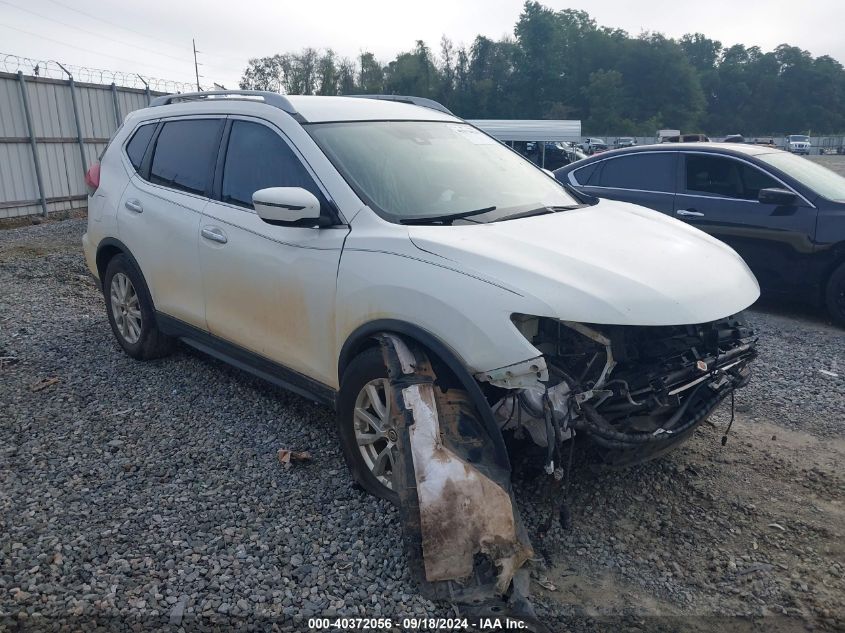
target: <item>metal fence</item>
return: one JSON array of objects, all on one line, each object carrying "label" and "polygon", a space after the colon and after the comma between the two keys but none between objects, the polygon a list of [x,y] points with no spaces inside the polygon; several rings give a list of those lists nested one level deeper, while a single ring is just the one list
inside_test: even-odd
[{"label": "metal fence", "polygon": [[[174,82],[143,78],[138,75],[82,68],[0,54],[0,219],[73,210],[86,207],[85,171],[98,157],[128,112],[145,107],[153,96],[184,90],[185,86]],[[111,80],[109,84],[86,81],[77,82],[78,77],[101,82]]]}]

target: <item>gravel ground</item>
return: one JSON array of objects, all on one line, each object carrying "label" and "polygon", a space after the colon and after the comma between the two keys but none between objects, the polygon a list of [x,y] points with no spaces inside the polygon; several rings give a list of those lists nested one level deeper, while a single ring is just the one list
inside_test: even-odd
[{"label": "gravel ground", "polygon": [[[390,617],[452,615],[449,605],[431,603],[418,595],[407,571],[396,510],[354,488],[341,460],[331,412],[183,347],[171,358],[141,364],[123,355],[110,332],[101,298],[83,263],[79,243],[85,221],[71,220],[0,232],[0,481],[0,559],[0,631],[16,622],[41,630],[66,624],[89,629],[90,618],[149,626],[180,624],[193,631],[213,623],[262,628],[289,615],[340,614]],[[576,459],[570,501],[574,527],[565,533],[557,524],[545,538],[536,533],[548,510],[542,478],[520,469],[515,478],[522,511],[539,555],[533,566],[535,604],[540,617],[555,630],[761,630],[845,629],[845,563],[842,462],[845,455],[845,334],[814,314],[767,306],[750,314],[760,333],[760,355],[752,383],[737,396],[737,419],[724,449],[719,442],[729,416],[723,409],[687,444],[666,458],[623,471],[598,470]],[[310,450],[314,461],[283,469],[275,456],[280,447]],[[306,629],[303,621],[284,621],[280,628]]]},{"label": "gravel ground", "polygon": [[807,157],[814,162],[817,162],[841,175],[845,176],[845,155],[814,155],[814,156]]}]

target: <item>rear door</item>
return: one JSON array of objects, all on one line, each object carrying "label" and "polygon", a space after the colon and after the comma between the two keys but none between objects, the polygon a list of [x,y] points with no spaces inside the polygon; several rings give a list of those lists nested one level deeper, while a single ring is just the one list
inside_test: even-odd
[{"label": "rear door", "polygon": [[594,196],[634,203],[665,213],[673,214],[678,151],[654,151],[630,153],[602,160],[574,172],[574,178],[582,190]]},{"label": "rear door", "polygon": [[675,200],[675,213],[677,217],[716,237],[728,244],[741,255],[754,273],[763,289],[769,291],[788,291],[807,282],[803,278],[804,264],[813,251],[812,239],[818,210],[800,196],[796,205],[786,206],[759,203],[759,190],[766,188],[790,188],[774,176],[750,161],[733,156],[701,152],[683,152],[679,166],[679,190]]},{"label": "rear door", "polygon": [[[127,246],[139,265],[149,288],[157,310],[197,327],[205,328],[204,306],[197,248],[200,216],[207,203],[224,120],[218,117],[170,119],[160,123],[146,145],[146,151],[142,152],[131,140],[127,146],[127,154],[137,172],[124,192],[118,212],[118,230],[121,241]],[[147,134],[149,130],[142,127],[136,134]]]},{"label": "rear door", "polygon": [[334,309],[337,273],[342,248],[349,227],[308,228],[276,226],[265,223],[252,208],[252,193],[266,187],[302,187],[314,194],[321,202],[325,213],[330,213],[328,196],[300,155],[279,129],[267,122],[246,117],[232,117],[226,131],[216,178],[215,197],[206,208],[198,228],[200,261],[202,267],[206,317],[210,333],[331,387],[337,383]]}]

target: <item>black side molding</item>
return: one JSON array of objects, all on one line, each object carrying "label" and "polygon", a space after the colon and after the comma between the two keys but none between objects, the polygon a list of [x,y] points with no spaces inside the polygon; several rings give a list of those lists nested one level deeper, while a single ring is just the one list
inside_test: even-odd
[{"label": "black side molding", "polygon": [[308,399],[335,408],[336,391],[330,387],[262,356],[228,342],[207,332],[160,312],[156,312],[156,321],[160,330],[167,335],[179,338],[189,345],[211,356]]}]

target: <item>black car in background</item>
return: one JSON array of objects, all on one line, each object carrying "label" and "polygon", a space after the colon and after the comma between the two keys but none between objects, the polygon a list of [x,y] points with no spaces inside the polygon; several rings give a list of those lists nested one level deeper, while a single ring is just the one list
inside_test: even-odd
[{"label": "black car in background", "polygon": [[512,145],[513,149],[538,165],[550,170],[554,170],[587,157],[580,149],[571,144],[563,142],[533,142],[515,141]]},{"label": "black car in background", "polygon": [[[835,321],[845,326],[845,178],[805,158],[764,146],[712,143],[681,143],[633,147],[607,152],[555,170],[557,179],[589,195],[634,203],[651,208],[691,224],[730,245],[742,256],[756,276],[764,294],[777,295],[826,306]],[[707,261],[678,261],[677,266],[707,266]]]}]

